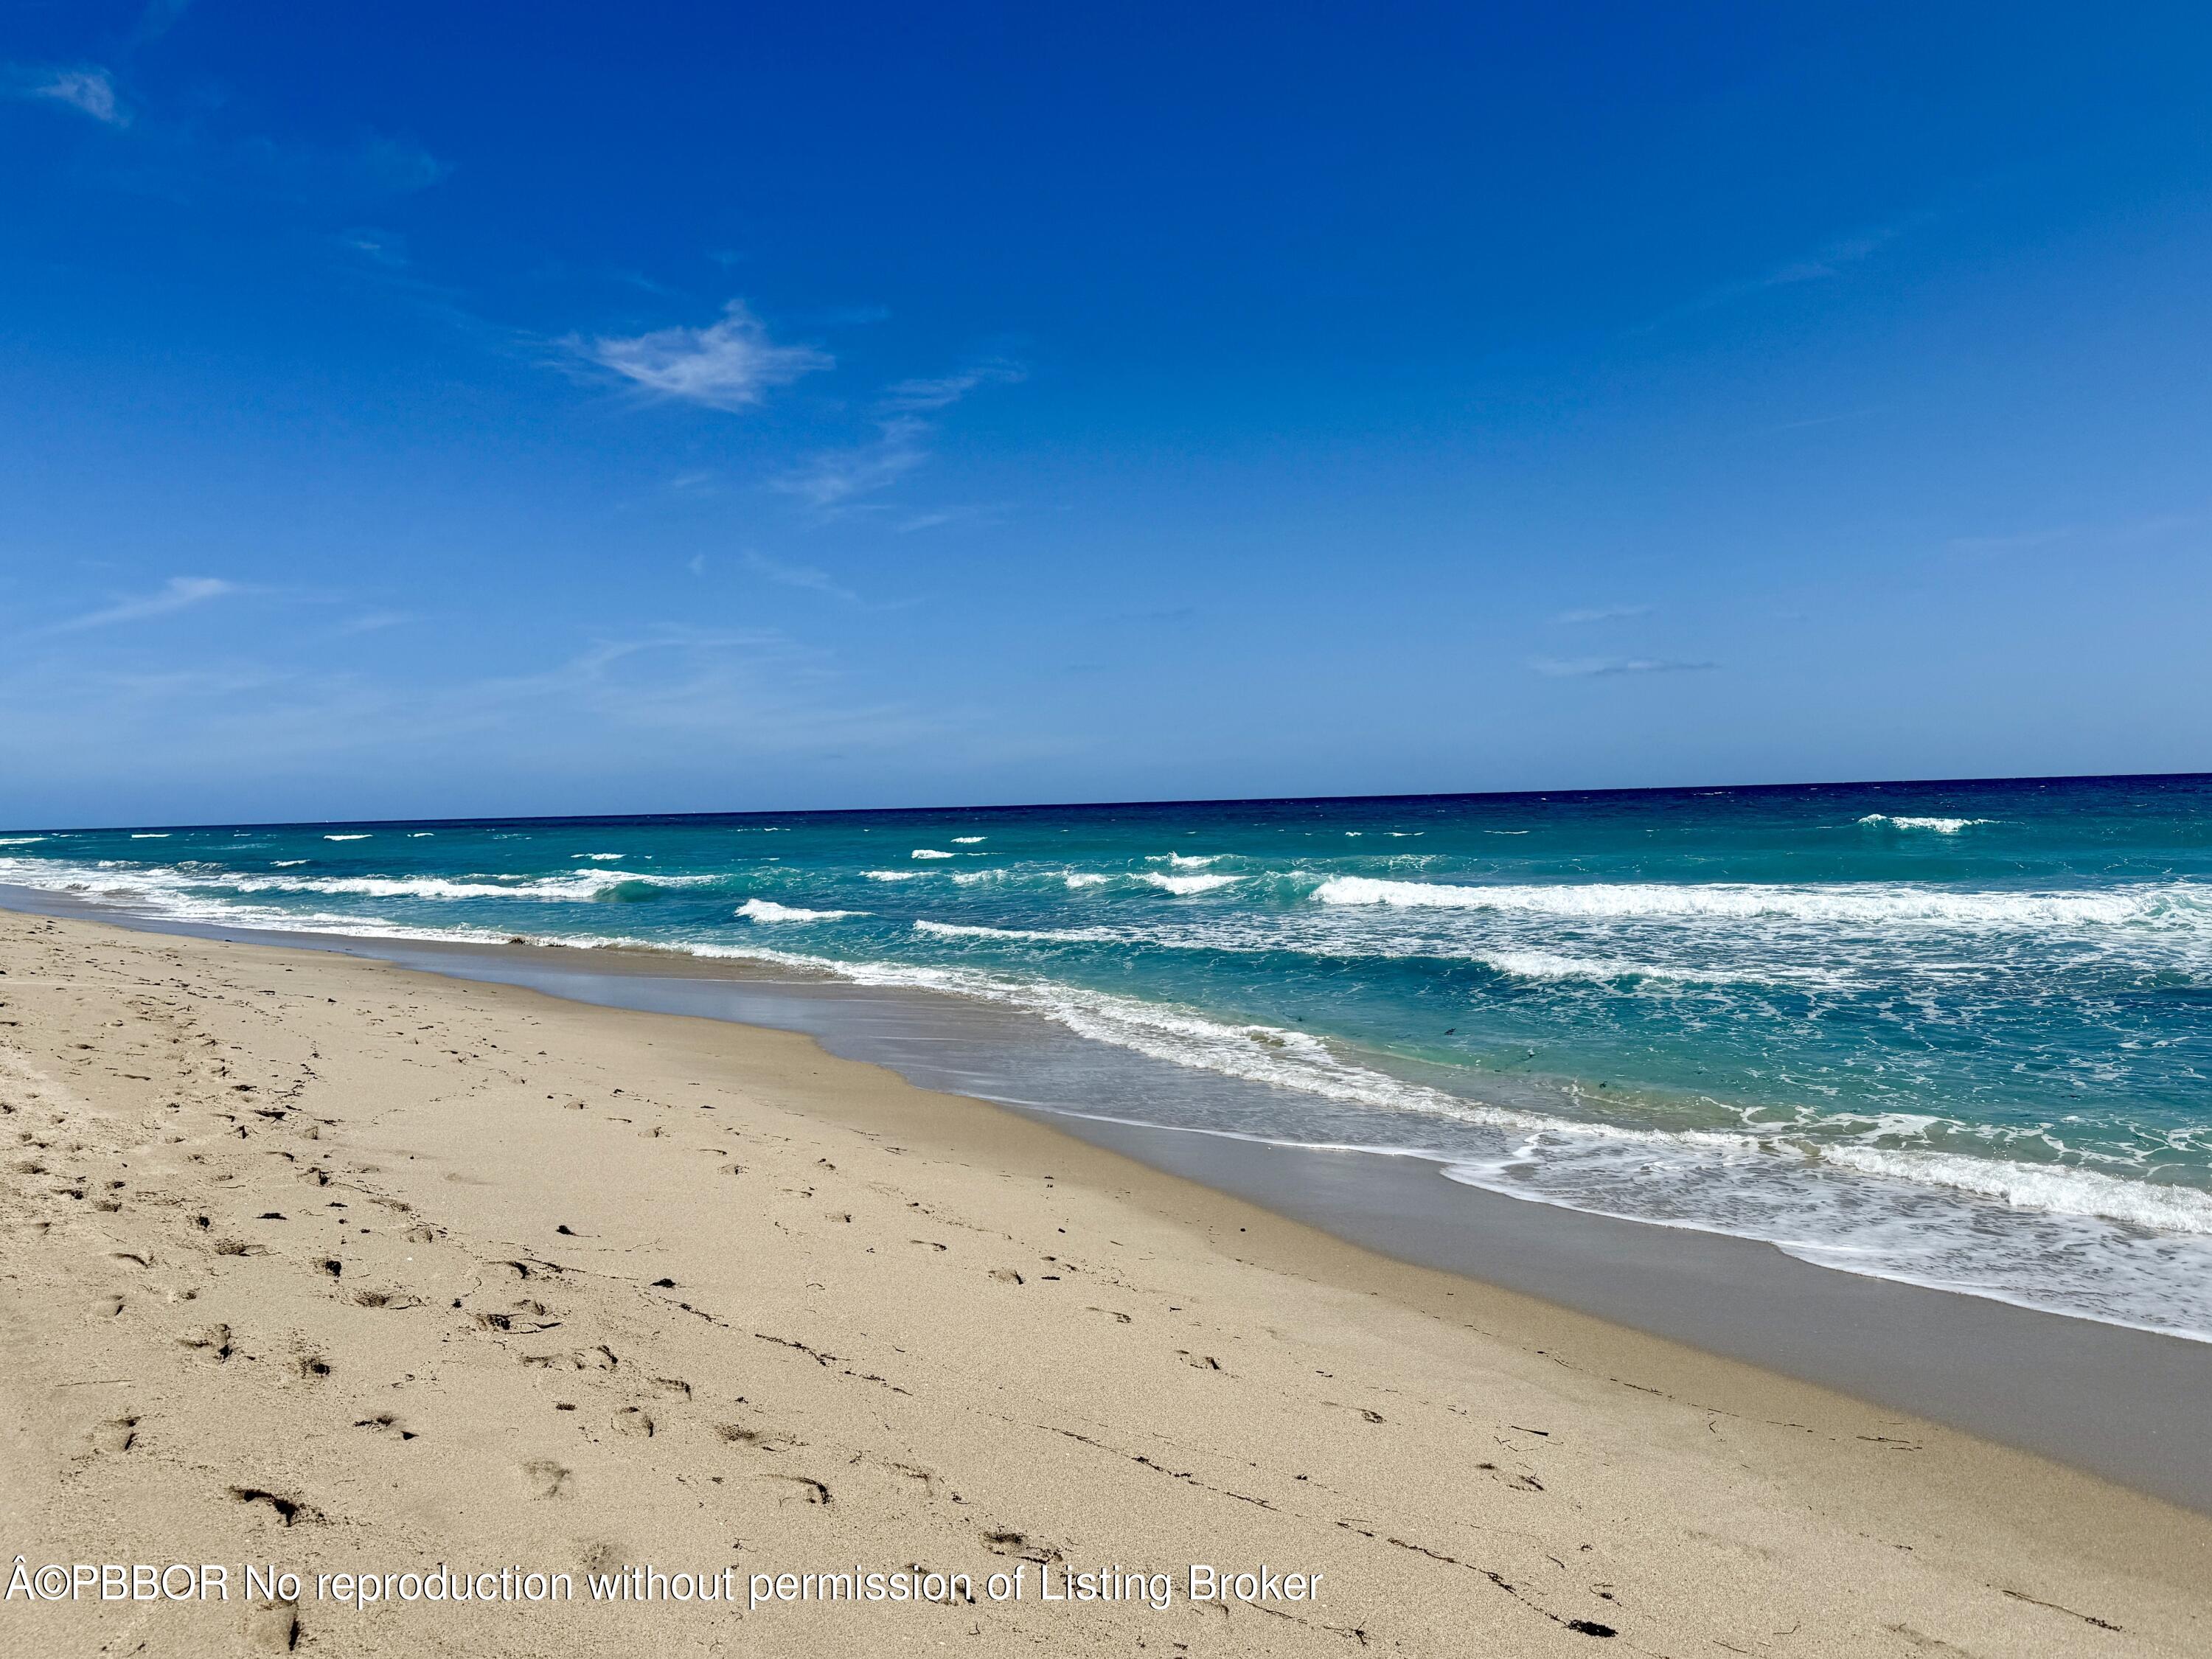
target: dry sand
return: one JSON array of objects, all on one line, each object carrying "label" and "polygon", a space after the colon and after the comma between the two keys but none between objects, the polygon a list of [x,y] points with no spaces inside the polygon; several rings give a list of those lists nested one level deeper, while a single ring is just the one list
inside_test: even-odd
[{"label": "dry sand", "polygon": [[[932,1094],[781,1032],[590,1007],[339,957],[0,914],[0,1551],[45,1563],[226,1563],[228,1604],[0,1601],[0,1650],[11,1654],[480,1654],[1014,1652],[2182,1656],[2212,1651],[2212,1522],[2041,1460],[1462,1279],[1398,1265],[975,1102]],[[438,1564],[571,1574],[573,1604],[349,1606],[315,1596],[317,1573],[420,1571]],[[975,1604],[742,1606],[750,1573],[896,1571],[912,1564],[973,1577]],[[648,1562],[665,1572],[736,1573],[740,1605],[591,1605],[584,1573]],[[1322,1575],[1318,1600],[1226,1607],[1185,1598],[1194,1562]],[[1115,1565],[1174,1574],[1173,1605],[1041,1602],[1038,1576]],[[249,1560],[304,1575],[298,1606],[248,1606],[237,1575]],[[986,1576],[1020,1568],[1024,1600],[989,1602]]]}]

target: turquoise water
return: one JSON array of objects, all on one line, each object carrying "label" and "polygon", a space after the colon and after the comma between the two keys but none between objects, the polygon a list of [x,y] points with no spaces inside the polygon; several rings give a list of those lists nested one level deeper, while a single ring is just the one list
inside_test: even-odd
[{"label": "turquoise water", "polygon": [[[636,944],[986,999],[1190,1069],[1194,1086],[1145,1110],[1166,1126],[1433,1157],[1456,1179],[1538,1201],[1763,1238],[1821,1264],[2204,1338],[2212,1328],[2212,777],[868,813],[26,832],[0,837],[0,882],[58,890],[167,917],[361,933]],[[1272,1089],[1208,1090],[1206,1078],[1245,1079]]]}]

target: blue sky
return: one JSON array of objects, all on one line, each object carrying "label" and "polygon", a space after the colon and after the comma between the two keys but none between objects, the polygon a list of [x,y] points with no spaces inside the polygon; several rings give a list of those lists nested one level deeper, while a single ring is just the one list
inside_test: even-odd
[{"label": "blue sky", "polygon": [[635,7],[15,3],[0,21],[0,822],[27,824],[1330,793],[2211,768],[2212,191],[2202,8],[1870,5]]}]

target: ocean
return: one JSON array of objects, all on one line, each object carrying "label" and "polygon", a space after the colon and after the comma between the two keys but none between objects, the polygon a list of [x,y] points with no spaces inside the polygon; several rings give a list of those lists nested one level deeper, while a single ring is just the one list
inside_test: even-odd
[{"label": "ocean", "polygon": [[2212,1341],[2212,776],[922,811],[23,831],[0,836],[0,880],[162,919],[352,935],[617,946],[750,961],[775,970],[978,999],[1181,1068],[1188,1085],[1072,1103],[1103,1115],[1276,1143],[1373,1149],[1431,1159],[1454,1180],[1537,1203],[1764,1240],[1810,1263]]}]

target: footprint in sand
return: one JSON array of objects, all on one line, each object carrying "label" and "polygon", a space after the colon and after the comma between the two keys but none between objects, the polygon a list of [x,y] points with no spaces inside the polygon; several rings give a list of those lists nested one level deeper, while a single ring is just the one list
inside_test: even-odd
[{"label": "footprint in sand", "polygon": [[301,1633],[295,1605],[289,1602],[264,1602],[252,1607],[245,1617],[243,1632],[247,1648],[252,1652],[290,1653],[297,1650]]},{"label": "footprint in sand", "polygon": [[778,1453],[803,1446],[806,1443],[794,1436],[732,1424],[718,1424],[714,1426],[715,1434],[726,1443],[748,1447],[769,1453]]},{"label": "footprint in sand", "polygon": [[94,1453],[108,1454],[128,1452],[136,1443],[137,1428],[141,1420],[137,1415],[125,1415],[100,1425],[90,1432],[89,1443]]},{"label": "footprint in sand", "polygon": [[286,1528],[303,1522],[319,1522],[325,1518],[320,1512],[297,1498],[257,1487],[234,1486],[228,1489],[228,1494],[234,1501],[244,1504],[265,1504],[279,1516]]},{"label": "footprint in sand", "polygon": [[205,1358],[214,1363],[226,1362],[234,1352],[231,1328],[226,1324],[217,1324],[193,1335],[179,1339],[180,1345],[197,1351]]},{"label": "footprint in sand", "polygon": [[520,1466],[520,1472],[532,1499],[549,1500],[562,1497],[574,1472],[550,1458],[529,1460]]}]

